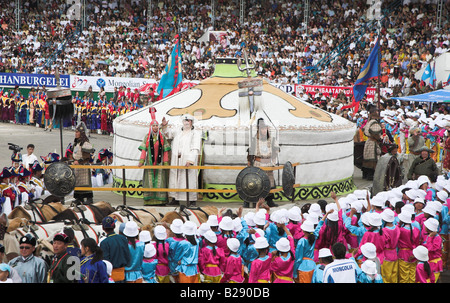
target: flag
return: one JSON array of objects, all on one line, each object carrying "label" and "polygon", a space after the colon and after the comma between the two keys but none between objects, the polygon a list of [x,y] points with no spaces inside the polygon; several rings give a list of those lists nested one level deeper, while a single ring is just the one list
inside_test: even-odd
[{"label": "flag", "polygon": [[176,35],[175,38],[176,39],[174,47],[168,60],[168,63],[162,76],[156,91],[159,95],[157,100],[160,100],[169,96],[181,90],[182,80],[182,73],[181,62],[182,58],[180,40],[178,35]]},{"label": "flag", "polygon": [[425,83],[426,80],[430,78],[432,70],[431,72],[431,66],[429,63],[425,70],[423,74],[422,75],[420,84],[421,88]]},{"label": "flag", "polygon": [[446,81],[445,86],[450,85],[450,73],[447,80],[447,83]]},{"label": "flag", "polygon": [[437,79],[436,78],[436,73],[435,64],[434,62],[433,68],[430,75],[430,80],[429,85],[433,87],[434,88],[435,88]]},{"label": "flag", "polygon": [[342,107],[342,109],[354,107],[354,113],[358,112],[359,103],[364,96],[370,80],[379,76],[379,55],[380,49],[379,38],[378,38],[372,50],[361,71],[353,87],[353,93],[352,104]]}]

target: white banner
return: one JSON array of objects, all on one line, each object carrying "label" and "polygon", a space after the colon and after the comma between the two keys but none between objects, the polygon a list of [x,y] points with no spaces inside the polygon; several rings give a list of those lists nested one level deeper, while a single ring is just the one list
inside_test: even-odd
[{"label": "white banner", "polygon": [[114,92],[114,88],[122,86],[129,88],[134,92],[134,89],[138,89],[145,84],[149,84],[156,83],[156,79],[138,78],[114,77],[104,77],[88,76],[84,76],[70,75],[70,89],[77,91],[87,91],[91,85],[92,86],[92,90],[96,92],[100,91],[101,86],[102,88],[103,86],[106,92]]}]

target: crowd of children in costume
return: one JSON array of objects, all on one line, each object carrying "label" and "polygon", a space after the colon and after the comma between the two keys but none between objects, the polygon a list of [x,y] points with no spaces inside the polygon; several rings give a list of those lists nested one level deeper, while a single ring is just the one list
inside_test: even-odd
[{"label": "crowd of children in costume", "polygon": [[[272,211],[261,199],[255,210],[242,215],[242,208],[235,214],[220,210],[218,215],[210,215],[208,221],[198,226],[191,221],[176,219],[170,224],[159,225],[154,230],[153,241],[141,246],[142,253],[151,250],[151,258],[135,268],[143,274],[152,264],[151,282],[208,283],[321,283],[337,282],[339,278],[333,276],[331,268],[337,264],[348,264],[340,268],[353,270],[342,282],[371,283],[437,283],[442,272],[447,269],[448,247],[448,229],[449,219],[447,202],[450,190],[450,181],[441,176],[432,184],[426,176],[421,176],[418,180],[410,181],[399,187],[371,196],[367,190],[357,190],[352,194],[339,198],[333,193],[334,202],[328,203],[324,200],[312,204],[308,203],[302,207],[280,208]],[[127,223],[122,223],[121,230],[127,235]]]}]

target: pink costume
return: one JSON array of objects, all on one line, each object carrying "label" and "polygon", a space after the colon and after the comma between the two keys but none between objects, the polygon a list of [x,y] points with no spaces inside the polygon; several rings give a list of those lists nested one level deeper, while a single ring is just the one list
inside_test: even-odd
[{"label": "pink costume", "polygon": [[364,244],[368,242],[369,242],[373,243],[376,247],[377,256],[379,259],[381,264],[383,263],[384,257],[384,251],[385,247],[386,237],[383,232],[380,236],[379,230],[373,231],[368,230],[363,236],[360,243],[360,247]]},{"label": "pink costume", "polygon": [[249,275],[249,279],[248,283],[270,283],[270,270],[272,258],[271,255],[265,255],[267,256],[257,258],[252,262],[250,271]]},{"label": "pink costume", "polygon": [[[227,245],[227,239],[230,237],[227,237],[222,234],[218,234],[217,237],[217,241],[216,246],[220,248],[224,251],[225,256],[229,256],[230,255],[230,251]],[[236,234],[234,231],[232,237],[233,238],[237,237],[236,236]]]},{"label": "pink costume", "polygon": [[[399,226],[400,232],[398,243],[398,258],[406,262],[413,262],[416,260],[413,256],[412,250],[420,244],[420,231],[416,228],[407,225],[405,226]],[[411,238],[411,228],[413,228],[412,233],[412,241]]]},{"label": "pink costume", "polygon": [[416,283],[435,283],[435,276],[432,271],[429,277],[428,275],[424,268],[424,263],[422,262],[418,262],[416,267],[416,271],[415,278]]},{"label": "pink costume", "polygon": [[223,276],[220,283],[234,282],[239,283],[243,283],[244,281],[244,272],[242,259],[240,255],[235,253],[231,253],[228,257],[225,258],[224,270],[223,271]]},{"label": "pink costume", "polygon": [[[357,236],[353,234],[347,229],[346,238],[347,242],[350,246],[352,249],[358,248],[358,240]],[[358,218],[355,214],[351,219],[351,225],[354,226],[358,226]]]},{"label": "pink costume", "polygon": [[393,228],[387,227],[383,228],[383,234],[385,235],[386,243],[385,241],[384,256],[384,260],[386,261],[393,262],[397,260],[398,258],[397,252],[397,248],[398,240],[400,236],[400,231],[398,227],[394,226]]},{"label": "pink costume", "polygon": [[278,256],[273,259],[270,268],[271,271],[274,276],[274,280],[273,283],[294,283],[293,276],[293,271],[295,259],[295,253],[294,255],[295,250],[294,241],[293,237],[289,236],[288,235],[288,239],[290,243],[290,250],[289,255],[285,258]]},{"label": "pink costume", "polygon": [[155,247],[157,253],[156,253],[155,257],[158,261],[158,263],[156,267],[156,273],[154,273],[158,276],[166,276],[170,273],[168,257],[170,244],[168,242],[164,242],[164,244],[159,244],[158,246],[156,242],[152,243]]},{"label": "pink costume", "polygon": [[422,245],[426,247],[428,249],[429,253],[429,262],[431,269],[433,273],[438,273],[443,271],[442,250],[442,238],[438,235],[431,237],[427,235],[423,238],[423,242]]},{"label": "pink costume", "polygon": [[200,249],[198,259],[199,268],[200,272],[207,276],[214,277],[220,276],[222,273],[222,268],[221,268],[224,264],[225,256],[223,251],[220,247],[215,247],[215,256],[212,246],[205,246]]}]

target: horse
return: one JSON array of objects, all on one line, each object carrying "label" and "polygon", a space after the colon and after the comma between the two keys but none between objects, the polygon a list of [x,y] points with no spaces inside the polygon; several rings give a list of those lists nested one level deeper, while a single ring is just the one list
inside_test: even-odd
[{"label": "horse", "polygon": [[68,222],[58,221],[51,221],[44,223],[38,223],[31,221],[27,221],[24,225],[17,228],[12,231],[11,235],[15,236],[18,241],[19,241],[21,237],[28,233],[33,235],[37,241],[41,239],[52,239],[55,234],[63,230],[63,228],[69,224]]},{"label": "horse", "polygon": [[34,202],[29,202],[23,205],[16,206],[11,212],[8,216],[9,222],[10,224],[8,230],[9,232],[20,226],[24,219],[38,223],[43,223],[47,222],[51,220],[58,214],[62,212],[67,208],[60,202],[38,203]]},{"label": "horse", "polygon": [[114,212],[114,207],[112,207],[110,203],[104,201],[100,201],[92,204],[86,205],[76,203],[72,203],[70,207],[53,217],[53,220],[57,221],[61,221],[68,220],[74,222],[80,222],[91,224],[101,224],[103,218]]},{"label": "horse", "polygon": [[180,206],[179,210],[170,211],[166,212],[162,219],[155,224],[151,224],[141,227],[141,230],[147,230],[152,233],[154,228],[156,224],[160,224],[167,227],[167,224],[171,224],[175,219],[181,219],[183,222],[190,221],[194,222],[198,227],[203,223],[207,222],[209,215],[217,215],[218,211],[217,207],[213,206],[195,207],[190,207]]},{"label": "horse", "polygon": [[129,221],[135,221],[138,225],[140,227],[156,223],[163,218],[163,214],[159,213],[155,208],[146,207],[148,208],[134,208],[127,206],[122,205],[117,207],[116,206],[116,211],[109,215],[111,217],[115,219],[121,223],[125,223]]}]

